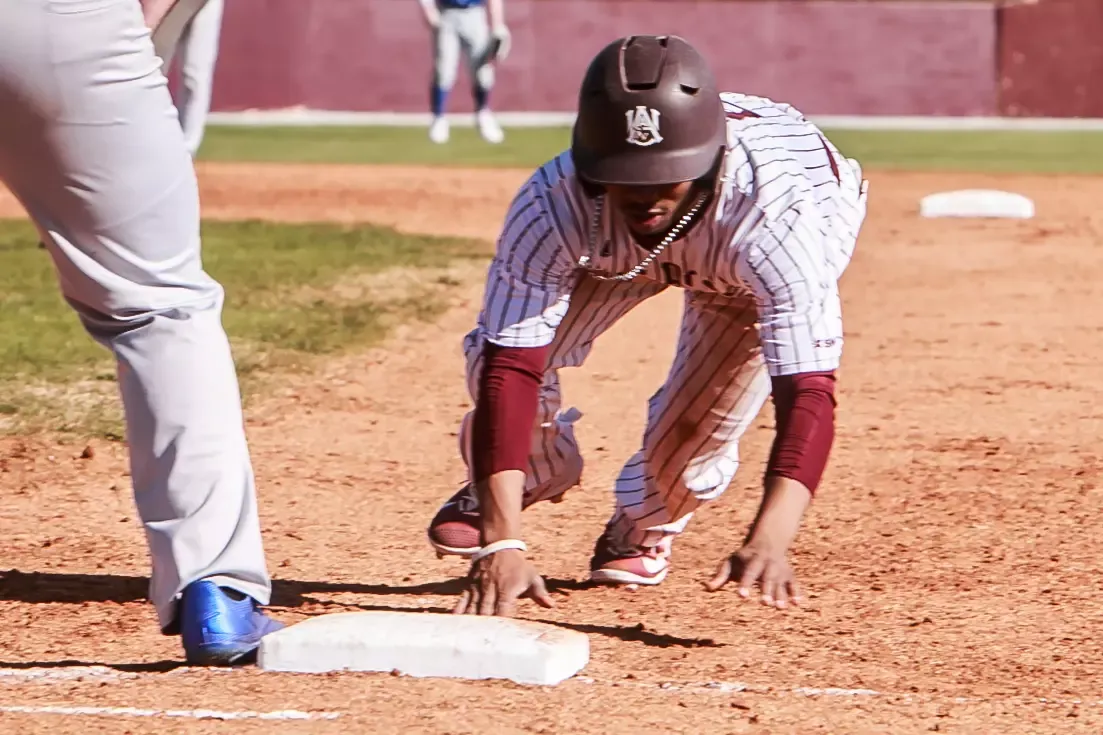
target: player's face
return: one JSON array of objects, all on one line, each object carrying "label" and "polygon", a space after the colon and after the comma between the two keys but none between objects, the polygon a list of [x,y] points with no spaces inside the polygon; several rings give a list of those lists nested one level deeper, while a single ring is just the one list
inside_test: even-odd
[{"label": "player's face", "polygon": [[646,236],[662,233],[669,229],[688,203],[693,189],[693,181],[653,186],[638,186],[610,185],[606,186],[607,197],[612,206],[622,215],[628,227],[634,234]]}]

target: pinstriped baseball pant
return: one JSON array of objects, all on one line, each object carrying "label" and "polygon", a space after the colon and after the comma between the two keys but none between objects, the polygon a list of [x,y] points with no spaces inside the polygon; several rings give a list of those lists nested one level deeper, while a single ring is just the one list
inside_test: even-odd
[{"label": "pinstriped baseball pant", "polygon": [[[647,424],[639,449],[624,465],[615,484],[615,510],[608,524],[616,547],[652,546],[664,537],[681,533],[700,504],[721,496],[732,480],[739,465],[739,439],[758,414],[772,390],[762,358],[756,324],[757,313],[753,297],[731,297],[687,291],[676,357],[665,382],[649,399]],[[556,498],[578,484],[584,462],[573,429],[574,416],[563,410],[558,370],[583,365],[595,340],[637,305],[666,289],[665,285],[648,281],[612,282],[583,277],[573,291],[568,312],[557,331],[540,393],[540,404],[533,432],[524,505]],[[481,336],[476,329],[465,337],[469,393],[476,398],[482,365]],[[460,434],[461,455],[470,468],[470,412],[463,418]]]}]

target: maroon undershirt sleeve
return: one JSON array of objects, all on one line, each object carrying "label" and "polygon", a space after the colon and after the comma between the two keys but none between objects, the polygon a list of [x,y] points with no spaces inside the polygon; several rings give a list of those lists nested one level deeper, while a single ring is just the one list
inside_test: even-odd
[{"label": "maroon undershirt sleeve", "polygon": [[[509,348],[487,343],[484,349],[484,362],[472,426],[472,468],[475,481],[481,481],[498,472],[509,470],[527,471],[532,429],[538,407],[539,387],[545,370],[548,348]],[[772,378],[777,430],[765,475],[786,477],[798,481],[815,494],[827,463],[834,436],[834,372],[816,372]]]},{"label": "maroon undershirt sleeve", "polygon": [[835,375],[833,371],[796,374],[772,378],[777,430],[767,467],[766,477],[779,476],[799,481],[814,494],[825,469],[834,438],[834,411],[836,404],[834,395]]},{"label": "maroon undershirt sleeve", "polygon": [[477,483],[496,473],[507,470],[528,471],[532,431],[538,408],[539,390],[545,369],[549,347],[512,348],[486,343],[483,354],[484,361],[472,424],[472,464],[473,478]]}]

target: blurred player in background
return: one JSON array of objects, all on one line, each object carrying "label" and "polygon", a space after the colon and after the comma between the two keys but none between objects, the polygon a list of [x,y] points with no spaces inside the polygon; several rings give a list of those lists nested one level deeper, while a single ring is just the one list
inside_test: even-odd
[{"label": "blurred player in background", "polygon": [[[173,17],[179,17],[179,36],[174,48],[164,48],[162,72],[168,77],[175,57],[177,57],[180,86],[176,104],[188,151],[194,158],[201,144],[211,103],[214,74],[218,56],[224,0],[179,0],[177,13],[166,20],[171,23]],[[171,29],[165,28],[162,34]]]},{"label": "blurred player in background", "polygon": [[124,412],[133,491],[153,567],[148,591],[164,635],[180,635],[187,661],[198,664],[233,664],[253,653],[264,635],[282,627],[259,609],[270,600],[271,585],[263,550],[254,480],[231,349],[221,321],[225,290],[202,269],[199,195],[197,182],[155,46],[171,53],[173,36],[196,7],[169,0],[18,0],[0,3],[0,176],[31,217],[51,258],[62,294],[90,336],[114,354]]},{"label": "blurred player in background", "polygon": [[494,62],[505,60],[510,48],[511,36],[504,19],[503,0],[419,0],[426,21],[433,31],[433,69],[431,93],[431,110],[433,117],[429,131],[430,140],[439,144],[447,143],[450,133],[449,122],[445,116],[448,96],[455,82],[461,50],[467,60],[473,83],[473,95],[478,131],[485,141],[496,144],[504,141],[504,134],[489,108],[489,96],[495,81]]}]

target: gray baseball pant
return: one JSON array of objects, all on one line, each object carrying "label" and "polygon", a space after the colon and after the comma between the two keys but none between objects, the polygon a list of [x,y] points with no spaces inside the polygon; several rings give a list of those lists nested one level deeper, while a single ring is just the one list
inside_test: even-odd
[{"label": "gray baseball pant", "polygon": [[203,270],[200,257],[199,204],[196,176],[159,63],[136,0],[3,0],[0,13],[0,178],[28,211],[52,259],[62,293],[91,336],[114,354],[125,415],[134,496],[149,546],[152,568],[150,595],[163,630],[170,631],[179,594],[191,582],[206,577],[268,604],[270,591],[259,525],[253,473],[245,437],[238,385],[227,337],[220,322],[224,289]]},{"label": "gray baseball pant", "polygon": [[441,10],[441,20],[434,36],[434,70],[433,85],[441,89],[449,90],[453,87],[457,74],[461,51],[468,61],[471,74],[477,87],[487,90],[492,89],[495,78],[495,71],[489,55],[491,47],[491,36],[487,11],[484,5],[466,8],[446,8]]},{"label": "gray baseball pant", "polygon": [[177,106],[186,146],[190,154],[194,157],[202,141],[211,104],[214,75],[218,56],[224,0],[206,0],[200,9],[184,27],[173,53],[163,60],[162,70],[167,76],[174,57],[178,57],[180,78]]}]

